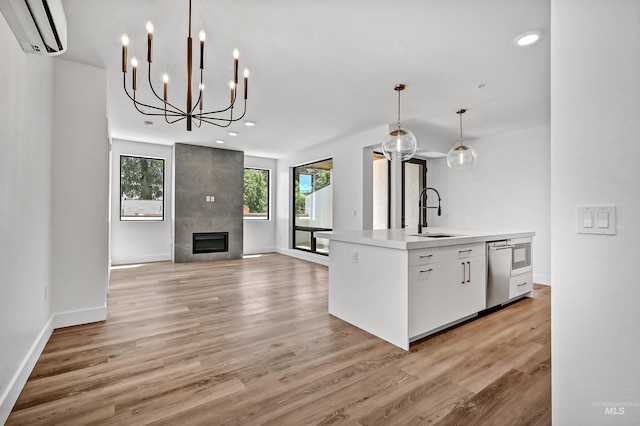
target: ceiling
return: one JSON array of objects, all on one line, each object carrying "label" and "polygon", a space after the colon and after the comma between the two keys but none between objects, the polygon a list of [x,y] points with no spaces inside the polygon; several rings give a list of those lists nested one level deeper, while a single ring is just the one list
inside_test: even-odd
[{"label": "ceiling", "polygon": [[[184,122],[168,125],[154,116],[152,128],[143,124],[148,118],[137,112],[122,90],[120,36],[126,32],[130,39],[129,58],[135,55],[140,61],[138,87],[146,86],[146,21],[151,20],[155,26],[152,79],[161,93],[162,73],[170,74],[170,100],[181,106],[186,103],[186,37],[188,21],[188,0],[63,0],[68,26],[68,49],[62,58],[107,69],[109,122],[112,138],[167,144],[181,142],[241,150],[250,155],[278,158],[310,146],[396,123],[398,93],[393,90],[396,83],[406,83],[402,96],[402,125],[416,134],[420,151],[441,151],[459,139],[459,123],[456,111],[463,107],[468,110],[464,117],[465,140],[546,124],[550,122],[550,0],[228,0],[193,0],[193,32],[195,46],[199,29],[207,30],[205,61],[205,107],[223,107],[229,98],[228,82],[232,75],[232,51],[236,46],[240,51],[240,69],[250,68],[249,99],[245,120],[255,121],[256,127],[246,127],[240,121],[225,129],[206,124],[187,133]],[[541,40],[532,46],[519,47],[513,42],[517,35],[533,30],[541,31]],[[194,48],[195,69],[199,52]],[[229,137],[229,129],[240,133]],[[139,99],[148,93],[141,88]],[[219,139],[226,141],[223,145],[214,143]]]}]

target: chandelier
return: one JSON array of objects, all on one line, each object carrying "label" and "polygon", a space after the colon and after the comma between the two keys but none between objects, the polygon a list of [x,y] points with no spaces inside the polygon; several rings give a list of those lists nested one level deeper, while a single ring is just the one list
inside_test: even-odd
[{"label": "chandelier", "polygon": [[140,113],[150,116],[163,116],[169,125],[186,119],[186,130],[191,132],[193,123],[198,128],[204,123],[212,124],[221,127],[227,127],[243,118],[246,112],[247,91],[249,72],[245,67],[244,74],[243,91],[244,107],[241,115],[234,118],[233,110],[237,98],[238,86],[238,63],[239,53],[237,48],[233,50],[233,79],[229,82],[230,94],[230,101],[228,106],[223,109],[208,111],[204,110],[204,104],[203,95],[205,87],[203,80],[204,62],[204,45],[206,38],[206,34],[204,30],[199,31],[200,49],[199,65],[200,73],[200,83],[198,87],[198,96],[194,103],[193,92],[193,61],[191,29],[191,17],[192,13],[191,0],[189,0],[189,13],[187,47],[187,81],[186,106],[184,110],[176,106],[168,100],[168,86],[169,78],[167,74],[163,74],[163,96],[161,97],[153,86],[151,78],[152,46],[154,26],[149,20],[146,25],[147,33],[147,50],[148,82],[152,93],[160,102],[160,106],[141,102],[136,98],[137,84],[137,71],[138,61],[134,56],[131,61],[132,73],[132,93],[127,89],[126,82],[127,66],[128,62],[127,55],[129,39],[126,33],[122,35],[122,61],[123,87],[125,92]]}]

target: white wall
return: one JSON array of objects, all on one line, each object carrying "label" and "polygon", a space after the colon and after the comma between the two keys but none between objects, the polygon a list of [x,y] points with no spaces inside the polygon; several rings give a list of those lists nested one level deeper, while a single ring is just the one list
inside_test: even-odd
[{"label": "white wall", "polygon": [[21,49],[4,19],[0,17],[0,89],[3,96],[0,118],[0,277],[0,424],[5,421],[54,327],[59,327],[104,319],[106,315],[108,157],[107,152],[105,71],[57,59],[27,55]]},{"label": "white wall", "polygon": [[[552,404],[554,425],[640,425],[640,281],[636,270],[640,256],[640,96],[640,0],[551,0],[551,109],[552,113],[551,160],[552,304]],[[613,204],[617,206],[617,236],[608,236],[576,234],[576,205]],[[605,414],[607,408],[616,409],[618,414]]]},{"label": "white wall", "polygon": [[[448,168],[445,158],[428,161],[428,185],[437,188],[442,198],[442,216],[438,217],[435,209],[428,209],[428,226],[445,226],[493,230],[529,230],[537,232],[534,238],[534,282],[545,284],[551,284],[550,229],[550,126],[540,126],[534,128],[468,141],[478,154],[477,164],[471,170],[459,171]],[[429,191],[429,206],[437,205],[437,197]]]},{"label": "white wall", "polygon": [[[172,256],[172,184],[172,159],[173,155],[171,146],[113,139],[112,143],[111,196],[111,264],[122,264],[171,260]],[[164,214],[164,221],[121,221],[119,212],[120,204],[120,154],[125,155],[142,156],[165,159]]]},{"label": "white wall", "polygon": [[[0,15],[0,89],[2,100],[0,104],[0,424],[4,423],[42,348],[51,333],[51,328],[48,324],[51,316],[50,295],[45,295],[45,286],[50,284],[51,200],[51,169],[53,98],[53,59],[24,54],[2,15]],[[36,357],[30,357],[35,351]]]},{"label": "white wall", "polygon": [[254,168],[269,170],[269,176],[270,180],[269,185],[269,207],[270,209],[269,220],[255,219],[245,219],[243,227],[243,250],[245,254],[267,253],[275,251],[276,213],[275,203],[277,199],[277,174],[276,170],[277,162],[275,159],[249,156],[244,156],[244,166]]},{"label": "white wall", "polygon": [[311,148],[294,153],[277,161],[276,245],[278,252],[309,259],[326,264],[327,260],[326,256],[309,254],[296,250],[291,250],[291,214],[292,210],[290,192],[292,178],[291,167],[329,158],[333,159],[332,183],[333,189],[333,230],[357,230],[371,227],[372,219],[372,179],[373,173],[372,150],[365,147],[380,143],[387,130],[387,126],[378,128],[341,139],[317,145]]},{"label": "white wall", "polygon": [[54,326],[59,327],[106,319],[106,297],[108,270],[107,248],[108,194],[108,139],[106,115],[106,70],[62,60],[55,60],[54,139],[52,181],[53,186],[52,197],[52,303],[57,316]]}]

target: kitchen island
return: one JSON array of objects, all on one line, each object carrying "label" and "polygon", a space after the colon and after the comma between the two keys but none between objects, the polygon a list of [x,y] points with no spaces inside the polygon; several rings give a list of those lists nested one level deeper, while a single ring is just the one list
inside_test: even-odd
[{"label": "kitchen island", "polygon": [[[318,233],[317,237],[330,239],[329,280],[329,313],[387,341],[407,351],[411,342],[473,317],[486,308],[486,286],[487,272],[486,243],[515,238],[531,237],[536,233],[527,231],[503,232],[442,228],[426,228],[420,235],[407,229],[351,231],[338,231]],[[528,285],[520,288],[516,297],[531,296],[532,286],[530,278]]]}]

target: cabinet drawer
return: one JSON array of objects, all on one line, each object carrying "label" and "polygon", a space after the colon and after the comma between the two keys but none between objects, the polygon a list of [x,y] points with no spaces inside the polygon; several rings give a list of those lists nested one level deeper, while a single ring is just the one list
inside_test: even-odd
[{"label": "cabinet drawer", "polygon": [[510,278],[509,299],[513,298],[533,290],[533,286],[532,271],[527,273],[521,274]]},{"label": "cabinet drawer", "polygon": [[475,256],[485,255],[485,242],[480,243],[464,244],[421,249],[409,250],[409,266],[424,265],[437,262],[459,259],[462,259]]}]

